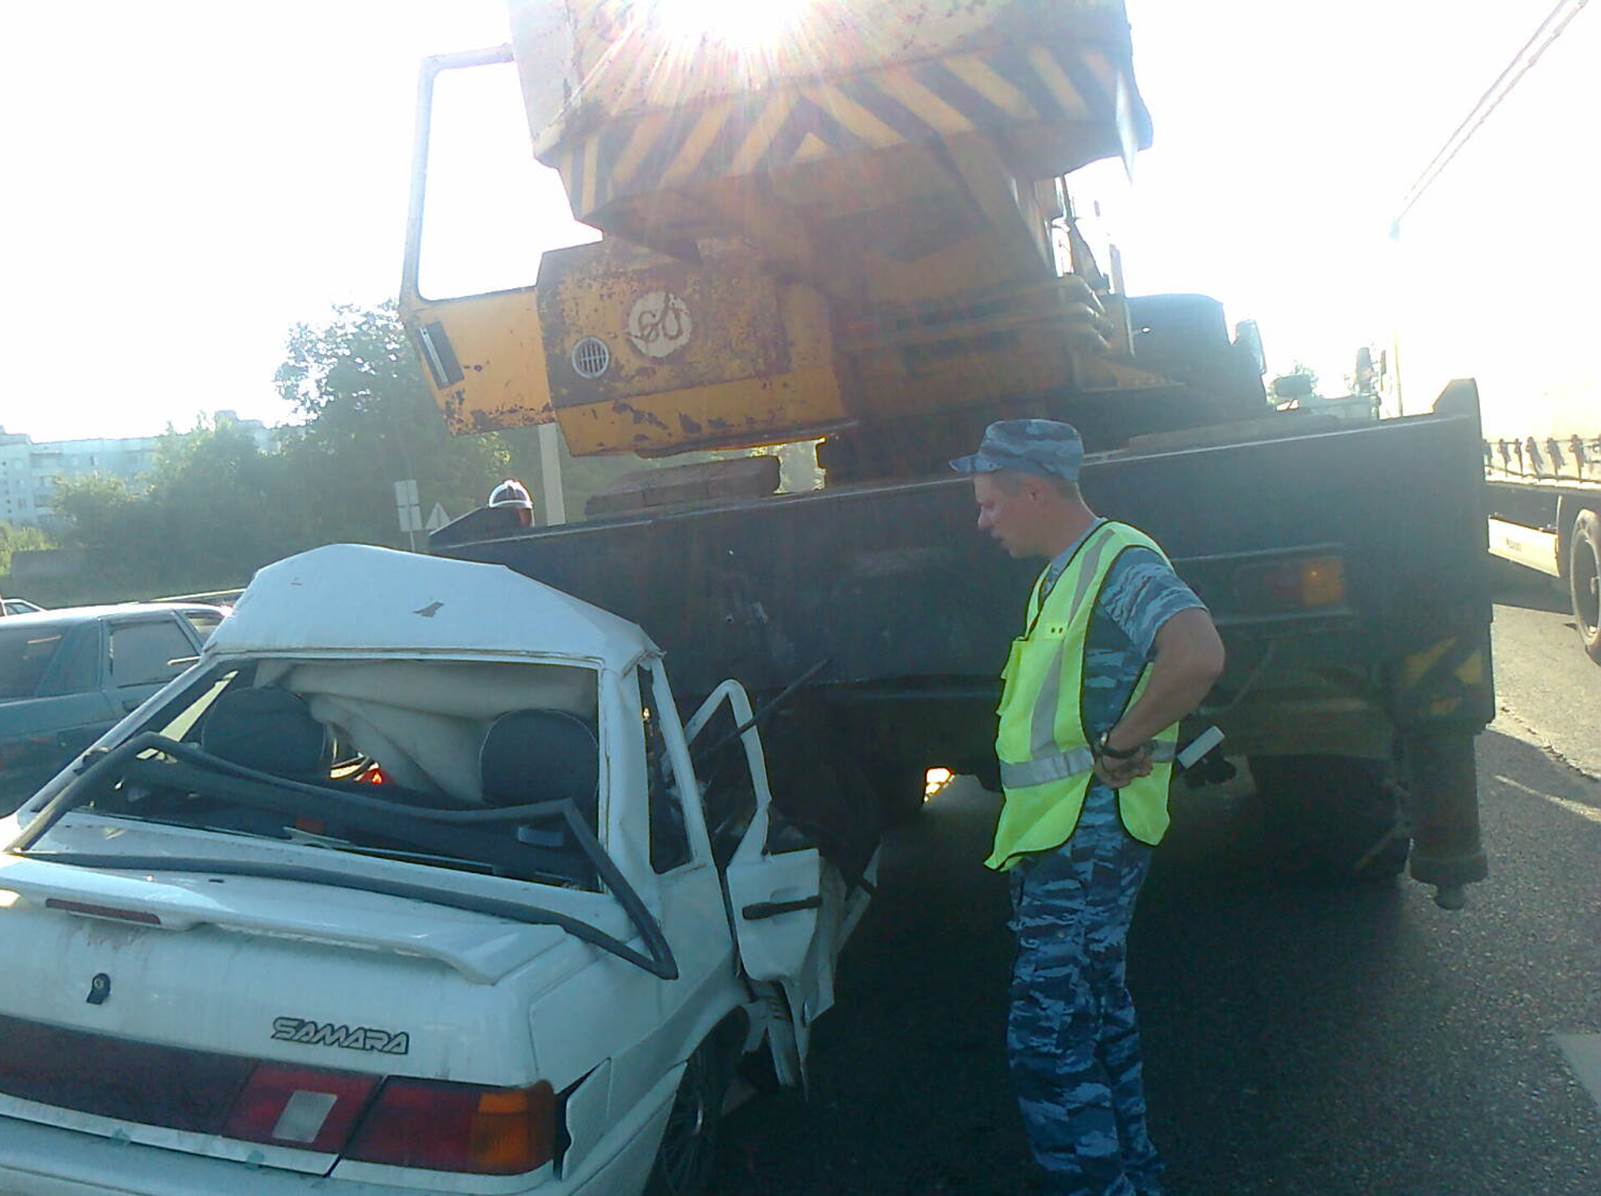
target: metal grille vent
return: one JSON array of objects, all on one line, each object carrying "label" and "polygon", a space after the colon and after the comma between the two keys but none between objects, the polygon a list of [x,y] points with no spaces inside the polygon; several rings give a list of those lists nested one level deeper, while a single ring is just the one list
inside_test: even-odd
[{"label": "metal grille vent", "polygon": [[571,352],[571,363],[576,373],[586,379],[595,379],[603,375],[609,367],[611,358],[610,350],[605,342],[595,337],[586,337],[578,341]]}]

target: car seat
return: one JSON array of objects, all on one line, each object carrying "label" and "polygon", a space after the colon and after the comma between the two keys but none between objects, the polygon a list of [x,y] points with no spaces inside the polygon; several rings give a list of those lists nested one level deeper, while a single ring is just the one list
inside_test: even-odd
[{"label": "car seat", "polygon": [[[598,831],[600,745],[593,721],[562,710],[530,709],[503,714],[490,726],[480,751],[480,776],[485,803],[494,806],[512,806],[571,800],[591,831]],[[556,821],[543,824],[553,831],[562,826]]]},{"label": "car seat", "polygon": [[231,690],[218,697],[202,723],[199,746],[204,752],[237,765],[281,777],[298,780],[326,780],[332,761],[332,744],[326,728],[313,717],[304,699],[286,689],[270,685]]}]

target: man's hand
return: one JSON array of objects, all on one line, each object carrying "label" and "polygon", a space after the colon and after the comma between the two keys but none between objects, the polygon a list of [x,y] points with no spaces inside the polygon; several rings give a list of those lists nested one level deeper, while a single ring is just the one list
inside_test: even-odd
[{"label": "man's hand", "polygon": [[1096,778],[1113,790],[1121,789],[1138,778],[1150,775],[1153,769],[1152,747],[1148,744],[1141,747],[1133,756],[1123,759],[1097,754],[1094,770]]}]

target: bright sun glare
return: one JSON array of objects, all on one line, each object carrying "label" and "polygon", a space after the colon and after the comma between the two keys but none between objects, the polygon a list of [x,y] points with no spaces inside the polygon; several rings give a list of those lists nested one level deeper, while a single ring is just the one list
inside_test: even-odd
[{"label": "bright sun glare", "polygon": [[660,0],[658,12],[663,24],[682,36],[698,38],[704,36],[721,42],[734,49],[749,50],[771,47],[793,29],[809,0]]}]

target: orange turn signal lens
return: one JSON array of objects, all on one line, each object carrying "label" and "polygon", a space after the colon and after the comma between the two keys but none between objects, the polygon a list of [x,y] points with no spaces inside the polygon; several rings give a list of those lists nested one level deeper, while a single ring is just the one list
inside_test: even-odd
[{"label": "orange turn signal lens", "polygon": [[1318,607],[1338,605],[1344,602],[1346,597],[1346,583],[1343,559],[1331,556],[1308,559],[1300,563],[1300,598],[1302,607]]},{"label": "orange turn signal lens", "polygon": [[1347,584],[1343,559],[1337,556],[1325,555],[1284,560],[1244,566],[1235,575],[1236,598],[1243,609],[1280,611],[1313,610],[1341,605],[1347,600]]},{"label": "orange turn signal lens", "polygon": [[541,1083],[532,1088],[483,1093],[479,1098],[476,1113],[472,1121],[468,1151],[473,1171],[488,1174],[517,1174],[533,1169],[552,1157],[554,1142],[554,1094],[549,1084]]}]

